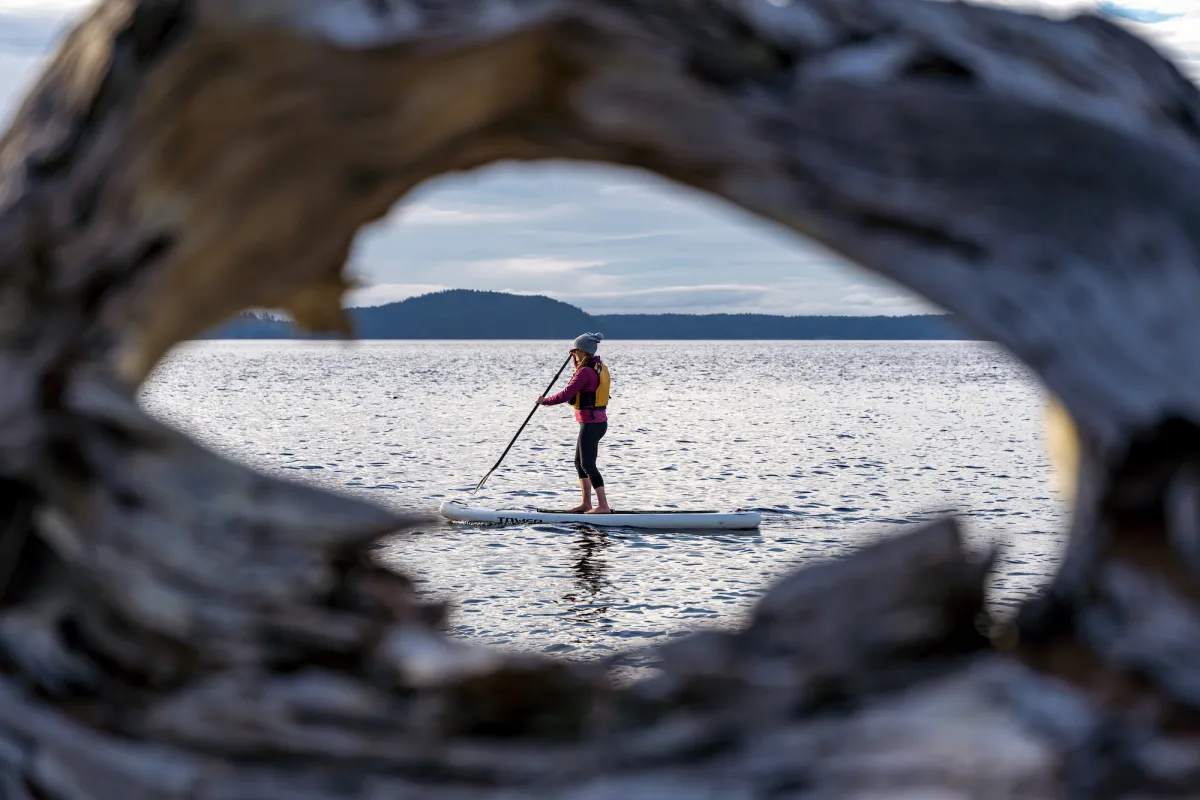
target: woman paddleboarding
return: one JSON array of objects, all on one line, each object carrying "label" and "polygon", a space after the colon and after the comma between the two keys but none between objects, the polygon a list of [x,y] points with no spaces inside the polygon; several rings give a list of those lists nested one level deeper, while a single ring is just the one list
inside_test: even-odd
[{"label": "woman paddleboarding", "polygon": [[[555,405],[568,402],[574,407],[579,429],[576,445],[574,461],[582,492],[582,503],[569,513],[613,513],[607,501],[603,478],[597,467],[598,446],[607,431],[607,419],[606,408],[610,393],[610,375],[607,367],[596,353],[603,336],[599,333],[584,333],[574,340],[570,354],[574,358],[576,369],[566,388],[557,394],[537,399],[539,405]],[[594,488],[597,502],[593,509],[591,496]]]}]

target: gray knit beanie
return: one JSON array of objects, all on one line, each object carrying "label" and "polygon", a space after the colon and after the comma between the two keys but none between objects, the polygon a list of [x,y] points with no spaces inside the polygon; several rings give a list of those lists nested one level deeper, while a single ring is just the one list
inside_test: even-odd
[{"label": "gray knit beanie", "polygon": [[599,333],[583,333],[573,341],[573,349],[577,349],[593,356],[596,352],[600,343],[603,339],[603,334]]}]

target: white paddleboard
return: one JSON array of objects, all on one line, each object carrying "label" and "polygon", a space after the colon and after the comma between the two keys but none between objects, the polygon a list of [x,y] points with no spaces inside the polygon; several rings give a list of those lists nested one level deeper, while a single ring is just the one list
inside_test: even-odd
[{"label": "white paddleboard", "polygon": [[580,523],[596,526],[680,530],[705,529],[743,530],[759,528],[760,513],[752,511],[717,512],[713,511],[620,511],[609,514],[587,514],[521,509],[494,509],[469,506],[458,500],[447,500],[440,505],[439,512],[452,521],[501,526],[558,523],[563,524]]}]

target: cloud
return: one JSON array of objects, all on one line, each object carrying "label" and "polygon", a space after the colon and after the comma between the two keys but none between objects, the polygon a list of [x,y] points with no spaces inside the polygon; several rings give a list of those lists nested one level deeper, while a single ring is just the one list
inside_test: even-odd
[{"label": "cloud", "polygon": [[659,199],[658,194],[652,187],[643,183],[612,183],[602,185],[597,188],[597,192],[602,196],[613,197]]},{"label": "cloud", "polygon": [[94,3],[69,0],[0,0],[0,46],[22,49],[27,55],[50,56],[51,47],[76,23],[84,18],[84,12]]},{"label": "cloud", "polygon": [[364,286],[349,292],[345,305],[358,307],[382,305],[407,299],[416,296],[449,289],[453,287],[437,284],[416,284],[384,283]]},{"label": "cloud", "polygon": [[0,0],[0,13],[18,13],[44,15],[80,15],[83,11],[92,7],[96,4],[96,0]]},{"label": "cloud", "polygon": [[1135,0],[1130,5],[1112,0],[984,0],[987,4],[1060,16],[1082,13],[1091,13],[1106,17],[1154,45],[1175,62],[1194,80],[1200,79],[1200,4],[1193,0]]},{"label": "cloud", "polygon": [[822,281],[782,277],[776,282],[765,284],[734,282],[671,285],[642,288],[609,288],[599,291],[582,291],[574,288],[542,293],[578,306],[593,314],[648,313],[754,313],[792,315],[895,315],[941,313],[940,309],[918,298],[896,293],[893,287],[856,284],[846,287]]},{"label": "cloud", "polygon": [[845,293],[837,299],[837,304],[846,309],[845,313],[880,314],[892,315],[899,314],[918,314],[943,313],[936,306],[920,297],[896,292],[894,287],[882,287],[859,283],[845,287]]},{"label": "cloud", "polygon": [[11,116],[42,70],[79,10],[88,4],[73,2],[6,2],[0,0],[0,124],[7,125]]},{"label": "cloud", "polygon": [[518,257],[475,261],[467,265],[471,270],[489,274],[524,275],[550,275],[573,272],[603,265],[607,262],[600,260],[575,260],[545,256],[522,256]]},{"label": "cloud", "polygon": [[571,291],[548,293],[552,296],[577,305],[592,313],[695,313],[696,309],[720,308],[725,309],[758,308],[775,289],[771,287],[731,283],[720,284],[663,286],[618,291],[576,292]]},{"label": "cloud", "polygon": [[1136,9],[1122,7],[1113,2],[1100,2],[1097,9],[1102,15],[1120,18],[1135,22],[1150,24],[1155,24],[1177,19],[1186,15],[1182,12],[1166,13],[1149,9]]},{"label": "cloud", "polygon": [[451,205],[425,202],[398,207],[388,218],[389,222],[405,225],[468,225],[505,224],[540,221],[573,213],[577,207],[573,204],[562,203],[540,208],[527,208],[484,205],[460,205],[456,207]]},{"label": "cloud", "polygon": [[[0,9],[0,50],[9,54],[29,57],[31,66],[49,56],[51,47],[63,29],[59,19],[49,15],[15,14]],[[26,77],[33,78],[34,70],[29,70]]]},{"label": "cloud", "polygon": [[938,309],[919,299],[900,295],[882,296],[863,293],[855,293],[842,296],[837,306],[844,309],[843,314],[896,315],[938,313]]}]

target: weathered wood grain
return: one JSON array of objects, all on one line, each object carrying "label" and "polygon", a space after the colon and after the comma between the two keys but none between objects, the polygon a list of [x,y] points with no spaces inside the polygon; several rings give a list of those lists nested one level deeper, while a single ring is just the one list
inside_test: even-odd
[{"label": "weathered wood grain", "polygon": [[[1194,795],[1200,778],[1200,510],[1200,93],[1164,57],[1120,28],[1091,16],[1061,21],[960,4],[897,0],[103,0],[66,40],[0,143],[0,794],[17,798],[726,797],[1138,797]],[[465,646],[440,632],[447,610],[418,603],[408,580],[369,561],[371,540],[422,524],[419,516],[400,516],[235,466],[147,417],[134,402],[136,387],[172,345],[247,307],[280,307],[315,329],[343,330],[344,260],[357,231],[427,178],[500,160],[553,158],[625,163],[709,192],[834,249],[938,302],[1032,367],[1064,408],[1075,511],[1067,560],[1056,583],[1009,625],[986,618],[983,588],[990,561],[969,558],[948,520],[793,576],[769,591],[741,631],[700,633],[663,650],[660,674],[634,686],[614,686],[604,664],[571,664]]]}]

